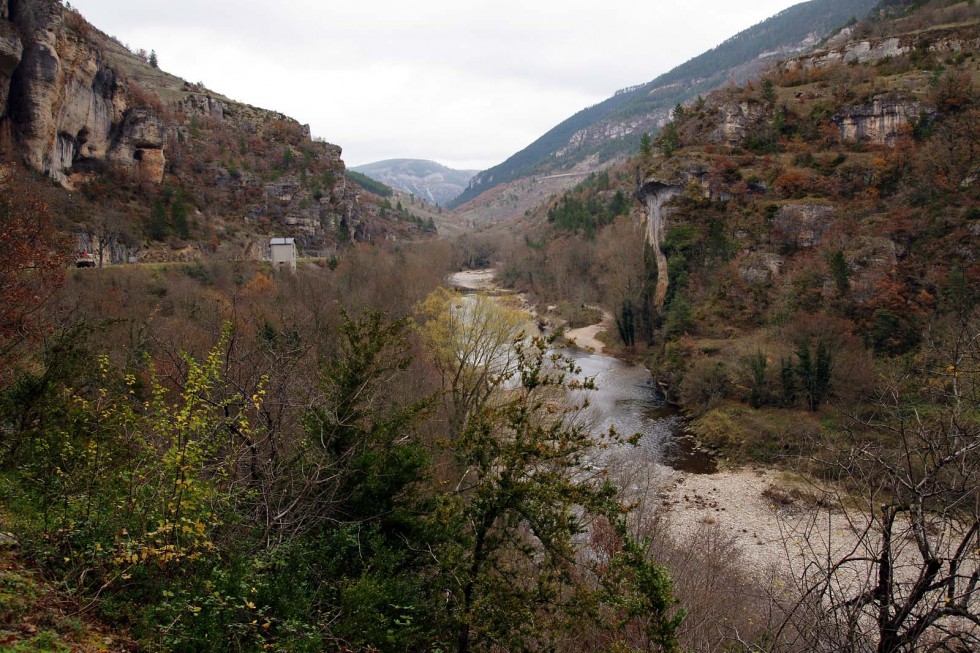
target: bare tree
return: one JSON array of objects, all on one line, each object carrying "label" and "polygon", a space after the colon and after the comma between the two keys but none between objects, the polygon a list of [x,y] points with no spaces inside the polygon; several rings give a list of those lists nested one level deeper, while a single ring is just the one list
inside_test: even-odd
[{"label": "bare tree", "polygon": [[964,651],[980,649],[980,387],[980,320],[975,309],[971,317],[955,317],[926,337],[926,345],[903,375],[884,384],[872,409],[850,417],[845,440],[829,447],[818,462],[836,478],[839,490],[827,497],[849,523],[848,533],[842,533],[837,543],[810,541],[812,555],[801,580],[801,597],[782,630],[792,630],[812,650],[896,652],[918,650]]}]

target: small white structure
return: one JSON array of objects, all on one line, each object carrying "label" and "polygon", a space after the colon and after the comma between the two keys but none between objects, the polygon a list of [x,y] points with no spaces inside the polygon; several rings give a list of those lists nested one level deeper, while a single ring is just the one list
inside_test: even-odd
[{"label": "small white structure", "polygon": [[271,261],[274,269],[279,270],[287,269],[291,272],[295,272],[297,263],[297,251],[294,238],[270,238],[270,247]]}]

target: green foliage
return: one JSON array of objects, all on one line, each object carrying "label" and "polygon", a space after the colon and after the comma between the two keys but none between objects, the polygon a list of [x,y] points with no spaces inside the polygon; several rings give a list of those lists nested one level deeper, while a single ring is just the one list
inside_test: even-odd
[{"label": "green foliage", "polygon": [[649,132],[644,131],[641,136],[639,153],[643,161],[649,161],[652,155],[653,149],[653,142]]},{"label": "green foliage", "polygon": [[150,217],[147,223],[147,234],[152,240],[161,241],[166,239],[169,234],[169,227],[166,209],[165,205],[161,199],[156,199],[152,206]]},{"label": "green foliage", "polygon": [[594,173],[568,193],[564,195],[548,209],[547,216],[549,222],[564,230],[581,233],[590,240],[595,237],[597,230],[613,222],[615,218],[628,212],[631,204],[620,188],[610,198],[601,192],[610,188],[608,170],[598,174]]},{"label": "green foliage", "polygon": [[[574,379],[575,363],[550,352],[550,344],[538,338],[530,342],[515,340],[519,385],[502,403],[487,406],[470,421],[453,446],[461,472],[460,491],[446,498],[442,508],[449,533],[441,559],[451,564],[444,575],[452,581],[447,589],[456,631],[456,650],[463,652],[493,644],[515,651],[548,632],[562,606],[578,600],[582,591],[593,591],[573,580],[581,574],[568,573],[569,564],[585,564],[576,553],[576,539],[586,531],[586,519],[601,515],[616,524],[622,511],[614,489],[603,476],[585,473],[581,465],[597,442],[586,426],[571,413],[554,405],[553,389],[582,386]],[[651,618],[650,634],[669,645],[683,615],[669,614],[675,603],[671,586],[661,568],[647,564],[642,549],[632,549],[626,544],[618,571],[624,578],[628,567],[632,595],[621,589],[611,595],[648,611],[642,615]],[[612,431],[602,439],[609,444],[625,444],[624,438]]]},{"label": "green foliage", "polygon": [[657,140],[658,146],[662,155],[669,158],[681,147],[680,136],[676,124],[670,121],[662,130]]},{"label": "green foliage", "polygon": [[762,96],[765,101],[771,104],[775,102],[776,98],[775,84],[772,79],[767,77],[762,80]]},{"label": "green foliage", "polygon": [[796,354],[797,358],[796,371],[807,407],[812,411],[816,411],[822,402],[829,394],[831,381],[832,357],[830,350],[825,341],[820,340],[817,345],[815,354],[811,352],[810,343],[802,342],[798,345]]},{"label": "green foliage", "polygon": [[850,284],[848,267],[842,251],[838,250],[829,255],[828,261],[835,284],[839,296],[844,296],[850,288]]},{"label": "green foliage", "polygon": [[616,327],[621,340],[625,346],[630,347],[635,346],[636,322],[632,301],[628,299],[622,303],[619,313],[615,317]]},{"label": "green foliage", "polygon": [[759,351],[747,358],[747,365],[749,373],[749,403],[754,408],[758,408],[767,403],[769,399],[769,391],[767,377],[768,360],[764,352]]},{"label": "green foliage", "polygon": [[393,196],[394,192],[390,187],[367,176],[361,173],[349,169],[345,171],[345,175],[348,179],[364,189],[378,196],[387,198]]},{"label": "green foliage", "polygon": [[383,313],[372,312],[355,321],[342,312],[340,351],[325,368],[319,385],[321,400],[306,413],[305,423],[317,469],[330,470],[336,493],[328,504],[315,508],[315,519],[360,522],[383,517],[385,523],[395,523],[404,517],[399,512],[398,502],[413,484],[424,479],[428,463],[424,450],[411,437],[411,431],[429,405],[429,400],[398,406],[385,396],[384,380],[405,371],[411,362],[403,335],[407,324],[404,320],[389,322]]},{"label": "green foliage", "polygon": [[795,405],[797,398],[797,390],[795,378],[795,372],[792,360],[788,358],[781,359],[780,372],[780,388],[781,392],[780,399],[782,407],[789,407]]}]

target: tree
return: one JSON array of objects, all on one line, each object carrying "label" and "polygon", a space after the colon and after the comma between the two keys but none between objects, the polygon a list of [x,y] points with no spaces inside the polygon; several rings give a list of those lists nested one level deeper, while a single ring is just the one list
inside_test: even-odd
[{"label": "tree", "polygon": [[830,350],[825,341],[819,340],[815,354],[811,352],[810,344],[806,342],[799,343],[796,354],[798,359],[796,371],[808,408],[815,412],[828,393],[830,388],[832,367],[832,359]]},{"label": "tree", "polygon": [[[416,638],[430,642],[439,636],[424,627],[434,620],[426,614],[438,611],[438,601],[426,595],[425,579],[433,562],[425,549],[427,540],[422,492],[430,473],[430,457],[414,431],[432,403],[428,398],[400,403],[389,390],[396,379],[405,375],[412,360],[405,337],[407,320],[390,321],[382,312],[369,312],[357,320],[342,312],[339,350],[322,371],[314,404],[307,410],[305,452],[299,470],[301,493],[295,496],[283,495],[285,508],[276,514],[288,534],[308,532],[310,555],[307,563],[324,582],[322,599],[329,609],[344,616],[330,628],[335,636],[369,650],[384,644],[387,650],[419,650]],[[405,618],[419,622],[405,627]]]},{"label": "tree", "polygon": [[150,66],[154,68],[158,68],[158,59],[155,50],[151,50],[148,58],[148,62]]},{"label": "tree", "polygon": [[640,154],[644,162],[648,162],[652,154],[652,145],[653,147],[652,139],[649,133],[645,131],[641,136],[640,143]]},{"label": "tree", "polygon": [[661,153],[666,157],[671,157],[680,146],[680,136],[676,124],[670,121],[663,129],[658,139]]},{"label": "tree", "polygon": [[297,465],[301,480],[294,491],[288,491],[295,479],[283,478],[280,492],[266,491],[266,496],[279,495],[278,505],[270,505],[264,519],[271,529],[291,535],[327,525],[369,521],[383,515],[390,516],[397,498],[411,484],[425,477],[425,458],[420,447],[411,436],[413,429],[428,407],[428,399],[399,406],[386,391],[387,385],[405,372],[411,362],[404,336],[407,326],[405,320],[389,321],[382,312],[371,312],[356,320],[342,311],[338,353],[323,367],[314,394],[304,416],[306,439]]},{"label": "tree", "polygon": [[[552,350],[552,342],[539,339],[514,341],[518,385],[475,414],[454,444],[459,477],[443,508],[451,535],[440,553],[449,583],[446,592],[456,630],[456,651],[464,653],[474,649],[531,650],[535,641],[575,624],[556,625],[576,613],[582,618],[611,619],[602,626],[611,632],[640,616],[647,620],[643,629],[655,650],[673,650],[682,613],[676,612],[672,586],[663,568],[650,563],[645,546],[628,538],[621,520],[626,508],[619,502],[616,490],[597,466],[587,464],[598,448],[627,444],[627,439],[612,431],[597,438],[578,414],[578,406],[565,404],[564,391],[591,387],[590,381],[577,381],[575,363]],[[599,569],[590,555],[583,555],[583,536],[598,522],[616,524],[621,543]],[[597,603],[620,608],[605,612]]]},{"label": "tree", "polygon": [[12,379],[7,376],[12,370],[8,356],[14,349],[26,341],[39,338],[45,331],[47,322],[43,312],[46,303],[62,284],[69,253],[68,243],[54,227],[46,204],[38,197],[37,190],[31,186],[15,188],[8,181],[0,185],[0,388]]},{"label": "tree", "polygon": [[841,298],[846,294],[850,287],[849,273],[846,261],[842,251],[838,250],[829,255],[828,261],[838,294]]},{"label": "tree", "polygon": [[513,344],[523,332],[528,317],[516,307],[483,294],[465,296],[440,287],[416,307],[415,314],[418,332],[439,373],[447,409],[450,438],[455,438],[461,433],[469,417],[482,409],[496,390],[506,384],[514,374],[516,361]]},{"label": "tree", "polygon": [[178,196],[172,200],[170,208],[170,221],[174,232],[179,238],[187,240],[190,236],[190,226],[187,214],[187,207],[182,197]]},{"label": "tree", "polygon": [[749,372],[749,380],[750,386],[749,403],[754,408],[759,408],[768,402],[769,398],[769,392],[767,374],[768,360],[766,354],[760,350],[746,359],[746,366]]},{"label": "tree", "polygon": [[149,220],[147,224],[147,234],[152,240],[159,241],[166,239],[169,234],[169,223],[165,204],[162,199],[158,198],[153,203]]},{"label": "tree", "polygon": [[764,100],[770,104],[774,104],[776,99],[775,85],[772,79],[767,77],[762,82],[762,95]]},{"label": "tree", "polygon": [[907,369],[887,376],[870,411],[847,416],[846,439],[823,443],[826,453],[814,461],[838,484],[822,499],[846,517],[854,539],[843,546],[836,540],[815,551],[801,585],[802,597],[784,628],[795,628],[807,650],[867,650],[881,653],[920,650],[967,651],[980,647],[980,436],[980,314],[975,309],[970,319],[952,319],[932,332]]}]

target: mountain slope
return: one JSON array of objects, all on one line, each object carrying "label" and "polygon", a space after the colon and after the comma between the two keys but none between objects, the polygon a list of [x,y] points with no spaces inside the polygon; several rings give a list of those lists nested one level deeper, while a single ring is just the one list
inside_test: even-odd
[{"label": "mountain slope", "polygon": [[471,170],[455,170],[433,161],[416,159],[391,159],[358,166],[352,169],[387,185],[435,204],[445,206],[465,189],[469,181],[479,171]]},{"label": "mountain slope", "polygon": [[381,219],[379,203],[347,183],[340,147],[312,138],[308,127],[280,113],[245,105],[160,70],[144,52],[133,52],[86,21],[78,12],[55,0],[0,0],[0,151],[57,183],[44,198],[61,218],[61,227],[76,235],[79,249],[99,253],[99,261],[116,263],[131,260],[186,260],[207,257],[260,258],[269,236],[293,236],[306,254],[325,253],[348,241],[414,237],[420,229],[409,223]]},{"label": "mountain slope", "polygon": [[453,206],[461,205],[496,185],[529,175],[570,169],[589,160],[597,164],[635,150],[644,131],[655,132],[667,121],[674,106],[692,99],[732,80],[738,82],[748,79],[779,59],[814,46],[822,37],[855,17],[862,17],[876,4],[875,0],[812,0],[789,8],[753,27],[745,30],[716,47],[645,84],[621,90],[607,100],[578,112],[552,129],[526,148],[499,165],[475,176],[464,193],[453,201]]}]

